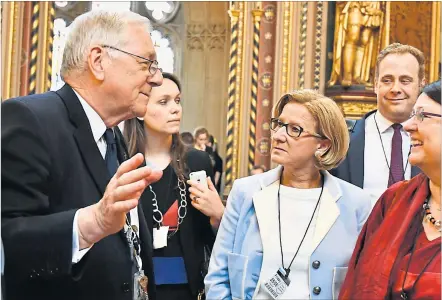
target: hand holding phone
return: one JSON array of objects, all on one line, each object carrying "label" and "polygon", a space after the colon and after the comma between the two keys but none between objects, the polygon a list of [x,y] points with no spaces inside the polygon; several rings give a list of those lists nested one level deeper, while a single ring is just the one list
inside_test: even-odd
[{"label": "hand holding phone", "polygon": [[206,188],[208,188],[207,177],[206,173],[203,169],[202,171],[192,172],[189,174],[190,180],[191,180],[198,183],[203,185]]}]

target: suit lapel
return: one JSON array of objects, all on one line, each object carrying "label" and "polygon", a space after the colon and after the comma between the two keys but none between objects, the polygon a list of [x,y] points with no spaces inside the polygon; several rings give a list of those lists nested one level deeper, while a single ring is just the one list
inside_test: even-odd
[{"label": "suit lapel", "polygon": [[351,138],[350,145],[347,156],[349,167],[350,182],[358,187],[363,188],[364,172],[364,167],[365,133],[365,119],[371,114],[375,112],[375,110],[365,115],[362,119],[358,120],[354,128]]},{"label": "suit lapel", "polygon": [[271,247],[271,235],[276,234],[271,230],[273,227],[272,222],[278,214],[276,202],[279,183],[279,179],[269,186],[268,186],[256,193],[253,197],[253,202],[257,219],[259,226],[259,232],[261,237],[263,248],[264,253],[266,253],[267,247]]},{"label": "suit lapel", "polygon": [[412,178],[420,173],[421,173],[421,171],[418,167],[414,166],[411,166],[411,178]]},{"label": "suit lapel", "polygon": [[312,246],[312,253],[316,249],[328,232],[333,225],[340,214],[340,212],[335,200],[327,189],[324,187],[323,195],[321,196],[321,200],[319,205],[319,209],[317,217],[317,220],[314,232]]},{"label": "suit lapel", "polygon": [[56,92],[62,99],[67,109],[71,121],[75,127],[74,133],[74,137],[85,164],[101,194],[103,194],[110,179],[110,177],[105,163],[101,155],[93,136],[89,121],[77,97],[70,86],[66,84],[60,90]]}]

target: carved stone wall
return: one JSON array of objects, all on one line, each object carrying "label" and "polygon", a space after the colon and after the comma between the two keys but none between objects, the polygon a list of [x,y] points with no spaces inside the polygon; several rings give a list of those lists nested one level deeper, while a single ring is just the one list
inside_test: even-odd
[{"label": "carved stone wall", "polygon": [[187,27],[187,50],[192,51],[219,51],[223,52],[225,50],[226,34],[226,24],[221,23],[217,24],[189,24]]},{"label": "carved stone wall", "polygon": [[225,147],[227,103],[228,96],[227,92],[229,45],[230,34],[228,28],[230,28],[227,12],[229,8],[228,2],[205,2],[182,2],[184,18],[185,33],[183,44],[181,78],[183,89],[183,112],[182,131],[192,131],[199,126],[205,126],[208,130],[218,141],[218,151],[224,159]]}]

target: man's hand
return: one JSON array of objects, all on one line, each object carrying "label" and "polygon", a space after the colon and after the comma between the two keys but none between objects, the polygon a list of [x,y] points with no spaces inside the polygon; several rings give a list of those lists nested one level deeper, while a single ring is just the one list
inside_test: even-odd
[{"label": "man's hand", "polygon": [[122,163],[113,177],[107,186],[103,198],[96,204],[80,209],[78,213],[79,245],[81,249],[87,248],[104,238],[121,230],[125,223],[126,215],[129,211],[137,206],[140,197],[146,187],[150,184],[160,179],[162,175],[162,171],[154,171],[146,166],[138,169],[139,165],[143,162],[144,158],[142,154],[139,153],[130,159]]}]

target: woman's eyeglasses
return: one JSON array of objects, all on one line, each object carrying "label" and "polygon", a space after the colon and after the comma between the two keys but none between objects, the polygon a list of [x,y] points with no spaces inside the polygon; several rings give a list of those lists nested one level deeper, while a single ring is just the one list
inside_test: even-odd
[{"label": "woman's eyeglasses", "polygon": [[271,130],[277,132],[281,127],[285,127],[287,135],[291,137],[296,138],[298,137],[304,132],[312,136],[317,137],[323,139],[324,137],[316,133],[313,133],[305,130],[300,126],[298,125],[286,124],[280,121],[279,119],[275,118],[271,118],[270,126]]},{"label": "woman's eyeglasses", "polygon": [[428,112],[424,112],[423,108],[419,108],[417,109],[413,109],[413,110],[410,116],[410,119],[414,117],[416,117],[416,120],[420,122],[421,122],[426,118],[437,117],[441,117],[441,114],[430,113]]}]

